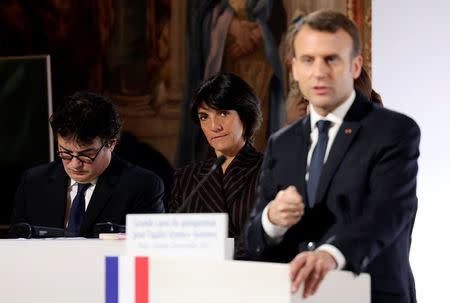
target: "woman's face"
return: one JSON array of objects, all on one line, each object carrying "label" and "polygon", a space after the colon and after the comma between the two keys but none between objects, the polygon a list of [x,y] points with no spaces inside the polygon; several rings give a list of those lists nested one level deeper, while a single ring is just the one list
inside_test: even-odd
[{"label": "woman's face", "polygon": [[223,154],[229,157],[234,157],[245,144],[244,135],[244,126],[236,110],[216,110],[207,106],[203,101],[198,109],[198,116],[200,121],[200,125],[209,143],[214,149],[217,154]]}]

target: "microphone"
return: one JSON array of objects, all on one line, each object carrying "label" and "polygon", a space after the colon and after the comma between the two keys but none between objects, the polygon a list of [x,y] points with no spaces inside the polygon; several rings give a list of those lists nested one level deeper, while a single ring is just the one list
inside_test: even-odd
[{"label": "microphone", "polygon": [[107,223],[98,223],[94,226],[93,233],[94,237],[98,238],[101,233],[125,233],[126,231],[126,227],[125,225],[121,225],[110,222],[105,222]]},{"label": "microphone", "polygon": [[70,234],[66,233],[66,230],[61,228],[42,226],[38,226],[23,222],[24,223],[18,223],[11,226],[9,232],[9,236],[13,238],[24,238],[28,239],[35,238],[52,238],[70,236]]},{"label": "microphone", "polygon": [[187,207],[192,199],[193,196],[213,172],[225,162],[226,158],[223,154],[221,156],[217,158],[215,162],[211,168],[208,172],[198,184],[191,192],[184,202],[178,209],[176,212],[177,213],[183,212]]}]

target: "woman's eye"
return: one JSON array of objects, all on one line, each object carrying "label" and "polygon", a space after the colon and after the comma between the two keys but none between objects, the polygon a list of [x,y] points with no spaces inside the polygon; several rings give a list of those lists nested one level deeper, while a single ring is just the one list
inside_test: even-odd
[{"label": "woman's eye", "polygon": [[200,115],[199,118],[200,121],[205,121],[207,118],[207,116],[205,115]]},{"label": "woman's eye", "polygon": [[221,113],[220,111],[220,115],[223,117],[224,117],[228,115],[228,111],[222,111]]}]

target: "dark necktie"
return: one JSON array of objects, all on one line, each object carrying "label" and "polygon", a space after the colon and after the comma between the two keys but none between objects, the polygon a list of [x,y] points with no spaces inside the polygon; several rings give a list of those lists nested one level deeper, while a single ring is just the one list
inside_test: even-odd
[{"label": "dark necktie", "polygon": [[322,168],[324,163],[324,159],[327,147],[328,137],[328,129],[331,123],[330,121],[326,120],[320,120],[317,122],[318,132],[319,130],[318,140],[313,152],[309,168],[309,176],[307,186],[308,203],[311,208],[313,207],[315,202],[317,189],[319,181]]},{"label": "dark necktie", "polygon": [[80,228],[84,218],[85,212],[85,198],[84,194],[87,188],[91,185],[90,183],[84,184],[78,183],[77,193],[72,203],[70,212],[68,225],[66,230],[74,235],[78,236],[80,232]]}]

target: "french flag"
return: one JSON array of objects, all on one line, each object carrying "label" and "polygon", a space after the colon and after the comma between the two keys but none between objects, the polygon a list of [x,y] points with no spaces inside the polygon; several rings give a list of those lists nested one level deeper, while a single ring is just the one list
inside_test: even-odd
[{"label": "french flag", "polygon": [[105,257],[105,303],[127,303],[131,302],[138,303],[149,303],[149,257],[142,257],[112,256],[110,257]]}]

